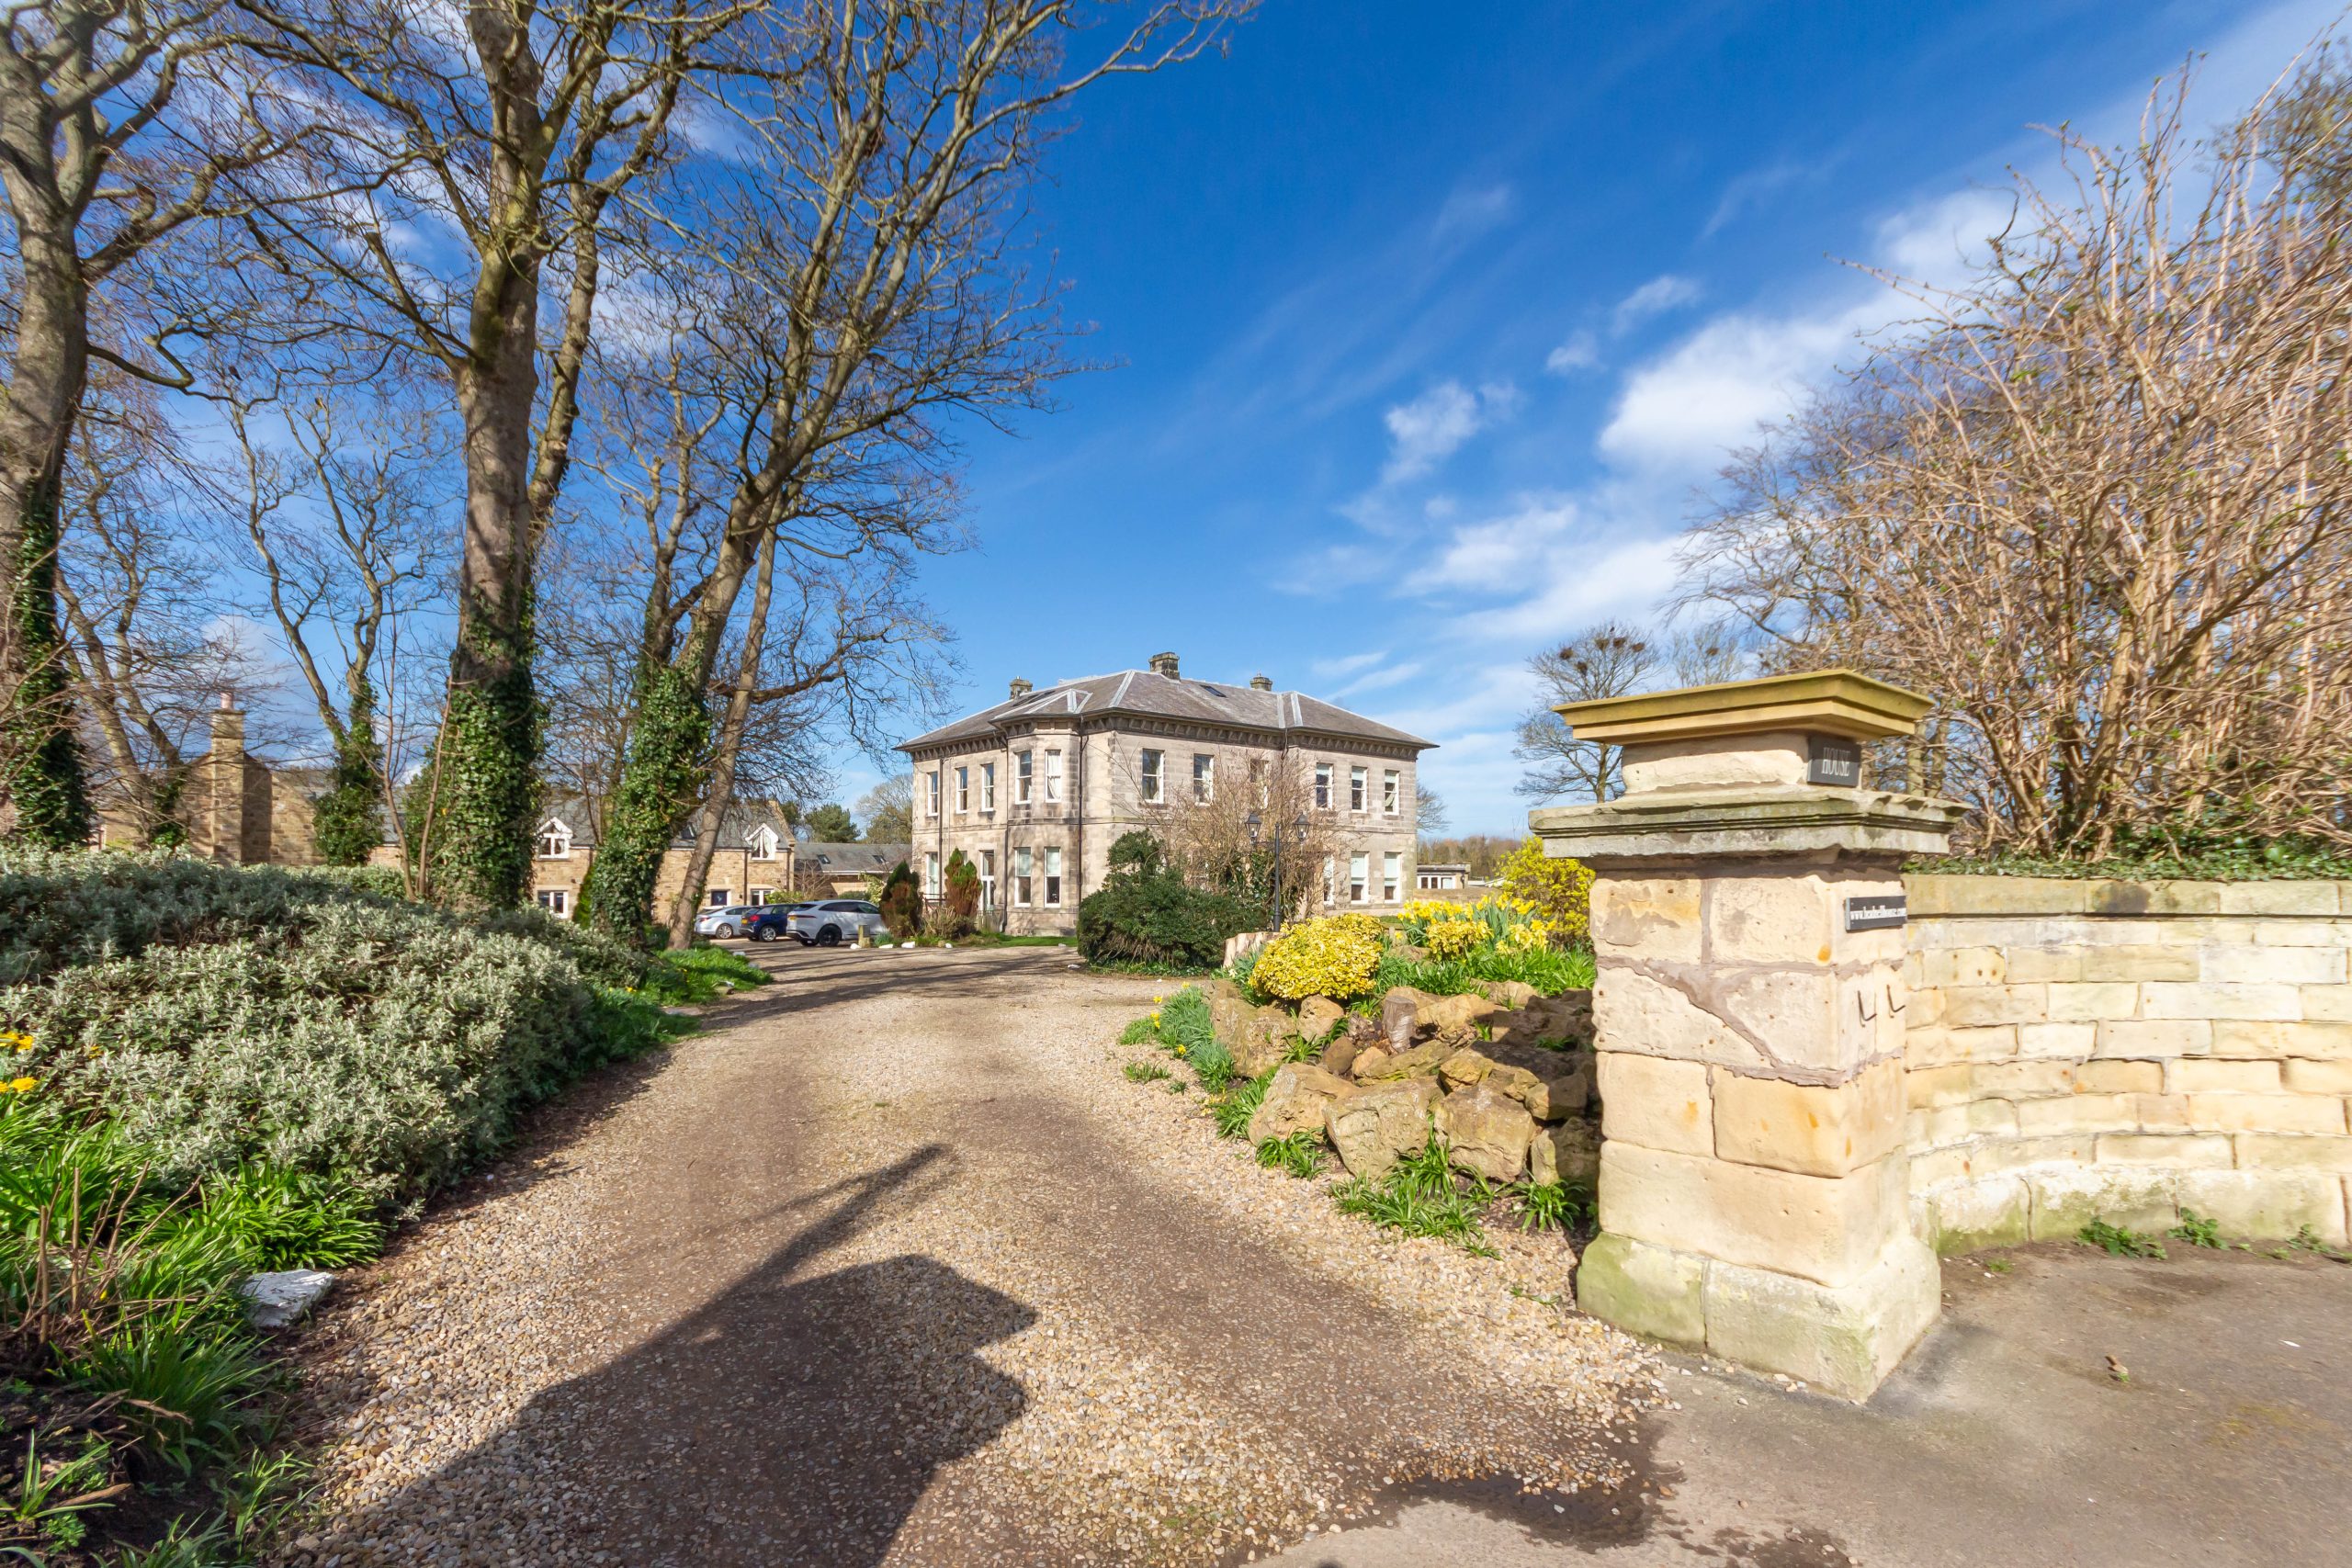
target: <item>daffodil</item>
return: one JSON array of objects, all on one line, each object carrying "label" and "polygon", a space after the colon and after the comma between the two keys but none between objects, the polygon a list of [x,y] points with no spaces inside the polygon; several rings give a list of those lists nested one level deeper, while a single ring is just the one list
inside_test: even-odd
[{"label": "daffodil", "polygon": [[10,1081],[6,1086],[10,1091],[20,1094],[31,1093],[38,1086],[38,1080],[28,1076],[18,1077]]}]

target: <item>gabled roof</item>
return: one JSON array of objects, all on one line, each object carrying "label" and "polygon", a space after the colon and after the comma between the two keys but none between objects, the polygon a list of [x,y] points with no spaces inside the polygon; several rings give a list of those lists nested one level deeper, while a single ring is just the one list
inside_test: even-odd
[{"label": "gabled roof", "polygon": [[1434,743],[1301,693],[1256,689],[1249,685],[1169,676],[1151,671],[1133,670],[1060,682],[1045,690],[1012,698],[903,743],[897,749],[904,753],[965,739],[985,739],[1014,723],[1035,718],[1075,716],[1091,722],[1123,714],[1223,725],[1278,734],[1299,733],[1367,739],[1421,750],[1431,749]]},{"label": "gabled roof", "polygon": [[[722,813],[717,847],[720,852],[750,849],[752,834],[763,826],[773,831],[779,852],[794,840],[779,804],[774,800],[736,799]],[[574,848],[594,848],[597,842],[589,799],[574,793],[549,795],[539,813],[538,824],[542,826],[551,818],[561,821],[570,831]],[[700,818],[700,808],[696,807],[672,839],[670,848],[684,849],[694,847]]]},{"label": "gabled roof", "polygon": [[813,868],[824,874],[837,876],[886,874],[911,854],[911,844],[864,842],[810,842],[797,845],[797,858],[803,868]]}]

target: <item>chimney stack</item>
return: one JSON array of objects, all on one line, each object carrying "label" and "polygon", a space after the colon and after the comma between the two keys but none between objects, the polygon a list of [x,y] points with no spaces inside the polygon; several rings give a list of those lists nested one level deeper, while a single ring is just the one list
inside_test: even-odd
[{"label": "chimney stack", "polygon": [[1271,693],[1273,689],[1273,683],[1270,677],[1263,674],[1256,674],[1250,679],[1250,685],[1252,690]]},{"label": "chimney stack", "polygon": [[202,764],[205,774],[201,794],[205,848],[215,861],[234,864],[246,861],[247,804],[244,713],[234,706],[231,693],[222,692],[210,722],[211,750]]},{"label": "chimney stack", "polygon": [[1178,655],[1172,651],[1165,651],[1150,656],[1149,666],[1152,672],[1172,680],[1179,678],[1179,665]]},{"label": "chimney stack", "polygon": [[1013,678],[1010,682],[1009,692],[1010,699],[1016,700],[1029,695],[1034,690],[1033,683],[1025,678]]}]

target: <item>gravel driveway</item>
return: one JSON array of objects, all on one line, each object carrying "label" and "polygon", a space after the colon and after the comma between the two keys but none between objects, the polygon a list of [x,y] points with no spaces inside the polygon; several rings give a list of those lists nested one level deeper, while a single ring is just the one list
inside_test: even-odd
[{"label": "gravel driveway", "polygon": [[778,983],[714,1010],[710,1031],[588,1087],[547,1119],[527,1145],[344,1288],[306,1341],[308,1433],[321,1446],[323,1517],[286,1557],[298,1563],[865,1564],[1234,1562],[1349,1526],[1417,1490],[1495,1491],[1600,1532],[1642,1486],[1634,1417],[1665,1401],[1656,1359],[1623,1337],[1551,1304],[1567,1295],[1564,1248],[1503,1233],[1494,1261],[1432,1242],[1395,1242],[1337,1213],[1316,1185],[1255,1168],[1237,1144],[1217,1142],[1195,1097],[1125,1079],[1115,1035],[1164,986],[1073,972],[1064,950],[834,952],[753,948]]}]

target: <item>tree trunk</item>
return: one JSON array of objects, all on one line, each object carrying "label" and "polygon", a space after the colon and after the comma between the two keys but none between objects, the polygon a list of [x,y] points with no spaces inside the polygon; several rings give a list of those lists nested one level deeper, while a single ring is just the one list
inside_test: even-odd
[{"label": "tree trunk", "polygon": [[752,693],[757,685],[772,586],[775,537],[771,533],[763,543],[753,600],[735,682],[724,713],[687,873],[669,917],[668,947],[680,950],[690,944],[694,919],[715,853],[726,807],[731,799],[740,752],[748,728]]},{"label": "tree trunk", "polygon": [[63,849],[87,841],[93,822],[72,709],[57,605],[56,578],[62,468],[86,378],[87,296],[69,223],[61,236],[40,220],[45,204],[19,180],[11,180],[23,285],[7,389],[0,400],[0,821],[15,838]]},{"label": "tree trunk", "polygon": [[534,571],[537,538],[528,498],[537,372],[537,266],[516,260],[485,265],[477,295],[474,359],[458,375],[467,487],[457,635],[452,650],[433,885],[460,906],[498,908],[519,906],[526,893],[538,800],[539,715],[532,671]]},{"label": "tree trunk", "polygon": [[[741,529],[730,525],[718,562],[693,614],[690,628],[673,658],[663,659],[650,647],[633,679],[634,722],[620,782],[582,899],[595,926],[633,942],[641,942],[652,916],[653,887],[662,857],[689,803],[704,792],[698,770],[711,730],[707,692],[723,632],[750,564],[741,546]],[[767,529],[758,548],[762,573],[756,620],[765,619],[767,567],[773,560],[774,530]]]}]

